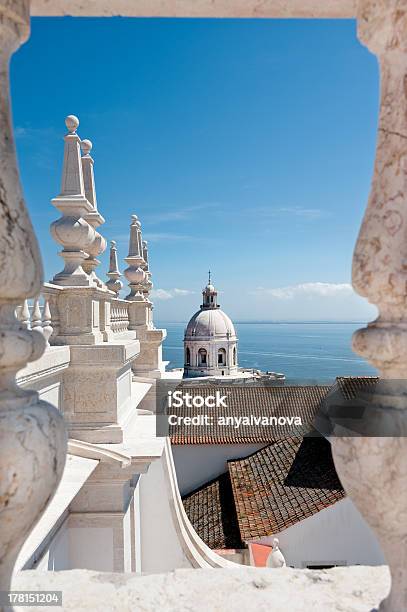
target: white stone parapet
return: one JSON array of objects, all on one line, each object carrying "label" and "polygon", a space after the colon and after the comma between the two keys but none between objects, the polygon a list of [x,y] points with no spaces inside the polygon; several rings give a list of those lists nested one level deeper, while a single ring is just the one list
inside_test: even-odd
[{"label": "white stone parapet", "polygon": [[90,3],[83,4],[83,0],[31,0],[31,14],[37,16],[63,16],[67,15],[78,16],[108,17],[115,16],[140,17],[189,17],[200,18],[204,17],[217,18],[356,18],[357,6],[357,0],[291,0],[269,0],[260,3],[256,0],[190,0],[151,0],[140,2],[132,0],[94,0]]},{"label": "white stone parapet", "polygon": [[[180,569],[173,572],[140,576],[133,573],[122,574],[102,573],[80,570],[65,572],[38,572],[28,571],[20,572],[13,581],[13,588],[21,590],[61,590],[65,596],[61,612],[83,610],[112,612],[118,609],[122,612],[134,612],[134,602],[140,602],[143,612],[169,611],[188,612],[208,612],[218,610],[237,612],[244,610],[307,612],[367,612],[377,608],[378,603],[387,593],[390,581],[387,566],[370,567],[360,566],[335,568],[327,570],[315,570],[283,568],[275,569],[236,566],[239,569],[204,569],[198,570]],[[31,607],[32,612],[43,612],[43,607]]]}]

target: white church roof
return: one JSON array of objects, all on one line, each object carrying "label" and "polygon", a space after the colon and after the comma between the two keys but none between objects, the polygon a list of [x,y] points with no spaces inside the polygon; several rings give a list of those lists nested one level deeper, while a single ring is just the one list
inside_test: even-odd
[{"label": "white church roof", "polygon": [[188,323],[185,334],[185,339],[192,339],[213,337],[231,339],[236,336],[235,330],[231,319],[219,308],[214,309],[201,309],[194,314]]}]

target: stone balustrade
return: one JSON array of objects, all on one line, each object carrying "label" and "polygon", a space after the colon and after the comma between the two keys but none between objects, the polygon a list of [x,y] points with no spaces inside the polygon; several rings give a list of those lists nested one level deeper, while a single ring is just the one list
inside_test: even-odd
[{"label": "stone balustrade", "polygon": [[57,305],[55,298],[61,288],[50,283],[44,283],[41,294],[31,300],[26,299],[23,303],[17,307],[16,312],[17,318],[26,329],[30,330],[35,329],[43,334],[46,341],[46,347],[53,343],[52,337],[58,335],[59,325],[59,315]]},{"label": "stone balustrade", "polygon": [[111,300],[110,317],[110,327],[114,335],[115,334],[119,334],[127,332],[129,329],[129,302],[125,300],[115,298]]}]

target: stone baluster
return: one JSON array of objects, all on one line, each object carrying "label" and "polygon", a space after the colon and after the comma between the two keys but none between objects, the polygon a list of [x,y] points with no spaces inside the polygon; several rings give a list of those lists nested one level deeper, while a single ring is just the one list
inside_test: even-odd
[{"label": "stone baluster", "polygon": [[52,323],[50,307],[48,298],[44,296],[44,305],[43,310],[42,325],[43,333],[47,343],[47,346],[49,346],[49,340],[53,332],[53,328],[51,324]]},{"label": "stone baluster", "polygon": [[146,277],[143,267],[145,263],[142,252],[141,233],[141,225],[138,219],[137,215],[132,215],[132,222],[130,226],[130,230],[129,251],[128,256],[124,259],[129,266],[124,272],[125,277],[129,282],[130,292],[126,299],[132,301],[144,301],[143,290],[143,283]]},{"label": "stone baluster", "polygon": [[16,373],[29,362],[39,358],[46,347],[44,336],[35,330],[30,330],[15,317],[16,306],[28,298],[38,295],[42,285],[42,265],[38,246],[22,195],[16,159],[9,100],[9,64],[11,55],[29,35],[29,0],[0,0],[0,251],[1,255],[0,280],[0,513],[0,591],[9,590],[13,567],[18,554],[28,534],[44,510],[56,489],[63,469],[66,453],[66,435],[62,417],[52,405],[40,400],[36,391],[21,389],[16,383]]},{"label": "stone baluster", "polygon": [[378,307],[379,315],[376,320],[354,334],[353,349],[380,370],[381,379],[373,394],[364,394],[366,416],[375,422],[390,424],[398,437],[385,437],[376,432],[376,437],[346,437],[333,439],[333,454],[338,473],[345,489],[376,534],[390,567],[392,582],[390,594],[380,605],[380,612],[399,612],[407,609],[407,447],[406,427],[407,405],[407,100],[407,4],[400,0],[360,0],[358,7],[358,34],[361,41],[378,56],[381,78],[381,103],[375,166],[370,197],[355,249],[353,264],[353,285],[356,291]]},{"label": "stone baluster", "polygon": [[95,229],[106,221],[98,211],[97,206],[96,192],[94,174],[94,161],[90,154],[93,145],[90,140],[85,139],[81,141],[81,146],[83,154],[82,161],[82,166],[84,183],[85,195],[87,199],[93,207],[92,212],[85,214],[84,218],[95,231],[95,236],[93,242],[87,248],[88,256],[82,264],[83,269],[90,277],[95,285],[99,287],[103,287],[103,282],[97,277],[95,269],[101,262],[96,258],[106,250],[106,239]]},{"label": "stone baluster", "polygon": [[42,317],[39,302],[39,297],[36,297],[34,300],[32,313],[31,318],[31,329],[35,329],[41,333],[43,332],[42,321]]},{"label": "stone baluster", "polygon": [[[60,329],[60,321],[58,303],[58,295],[54,293],[50,292],[48,286],[43,289],[44,302],[43,323],[44,335],[50,344],[52,344],[52,339],[57,337]],[[46,328],[51,326],[51,334]],[[49,320],[50,322],[49,324],[45,323]]]},{"label": "stone baluster", "polygon": [[123,287],[123,284],[120,280],[121,274],[118,268],[117,252],[116,243],[113,239],[110,243],[110,261],[109,270],[107,274],[109,278],[106,284],[107,288],[112,291],[117,295]]},{"label": "stone baluster", "polygon": [[55,241],[62,245],[64,250],[59,254],[63,257],[65,264],[64,270],[56,275],[52,281],[56,284],[67,286],[93,286],[93,281],[83,269],[83,263],[89,254],[83,250],[89,248],[95,240],[95,229],[83,218],[94,211],[93,205],[88,201],[85,195],[81,154],[80,139],[76,131],[79,125],[78,117],[70,114],[65,121],[68,132],[64,138],[64,156],[61,194],[52,200],[52,204],[62,213],[62,217],[51,224],[51,233]]},{"label": "stone baluster", "polygon": [[19,319],[25,329],[29,329],[31,321],[30,317],[30,313],[27,299],[25,299],[22,306],[20,313]]}]

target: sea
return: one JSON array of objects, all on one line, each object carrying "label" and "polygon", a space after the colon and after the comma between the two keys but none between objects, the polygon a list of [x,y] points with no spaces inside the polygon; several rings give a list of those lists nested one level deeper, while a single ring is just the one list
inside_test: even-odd
[{"label": "sea", "polygon": [[[337,376],[377,376],[377,371],[364,360],[353,352],[351,346],[351,338],[354,331],[366,325],[365,323],[331,322],[240,322],[234,323],[238,339],[238,366],[243,367],[284,373],[288,384],[331,384]],[[183,367],[183,336],[186,323],[167,322],[163,321],[155,325],[167,329],[167,337],[163,345],[163,358],[169,362],[167,369]]]}]

